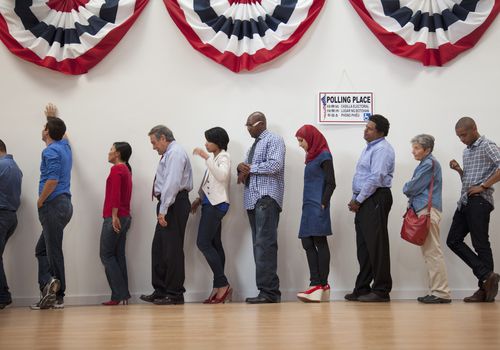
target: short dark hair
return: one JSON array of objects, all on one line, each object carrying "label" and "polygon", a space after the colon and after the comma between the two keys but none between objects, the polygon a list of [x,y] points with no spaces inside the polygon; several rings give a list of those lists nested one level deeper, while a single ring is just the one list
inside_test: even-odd
[{"label": "short dark hair", "polygon": [[129,143],[127,142],[116,142],[112,145],[114,146],[116,151],[120,154],[120,159],[125,162],[130,171],[132,173],[132,169],[129,163],[129,159],[130,159],[132,153],[132,149]]},{"label": "short dark hair", "polygon": [[389,121],[383,116],[379,114],[375,114],[371,116],[370,115],[369,121],[372,121],[376,126],[376,130],[379,132],[383,133],[384,136],[387,136],[389,131],[390,125]]},{"label": "short dark hair", "polygon": [[0,152],[6,153],[7,152],[5,143],[0,139]]},{"label": "short dark hair", "polygon": [[455,126],[455,129],[463,128],[467,130],[474,129],[472,128],[477,128],[475,121],[472,118],[468,117],[461,117],[457,122]]},{"label": "short dark hair", "polygon": [[229,141],[229,137],[226,131],[221,127],[215,127],[205,131],[205,136],[206,140],[217,145],[220,149],[227,150],[227,148]]},{"label": "short dark hair", "polygon": [[66,126],[63,120],[57,117],[51,117],[47,119],[47,122],[45,127],[51,139],[58,141],[62,139],[66,131]]}]

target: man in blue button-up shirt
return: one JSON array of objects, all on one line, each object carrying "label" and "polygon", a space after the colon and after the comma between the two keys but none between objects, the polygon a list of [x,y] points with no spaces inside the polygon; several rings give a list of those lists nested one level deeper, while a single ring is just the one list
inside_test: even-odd
[{"label": "man in blue button-up shirt", "polygon": [[392,281],[390,271],[390,261],[389,242],[387,226],[388,217],[392,204],[392,195],[390,189],[393,177],[395,158],[394,150],[385,138],[389,130],[389,121],[381,115],[372,115],[369,120],[364,131],[364,138],[367,142],[367,146],[363,151],[357,165],[352,185],[353,193],[352,199],[348,205],[349,210],[355,213],[355,222],[357,249],[357,255],[360,269],[353,292],[346,295],[346,299],[351,301],[382,302],[390,300],[389,294],[392,287]]},{"label": "man in blue button-up shirt", "polygon": [[4,142],[0,139],[0,309],[4,308],[12,302],[3,266],[3,261],[2,256],[7,242],[14,232],[17,226],[17,219],[16,212],[20,205],[20,201],[22,177],[22,173],[11,155],[7,153],[6,146]]}]

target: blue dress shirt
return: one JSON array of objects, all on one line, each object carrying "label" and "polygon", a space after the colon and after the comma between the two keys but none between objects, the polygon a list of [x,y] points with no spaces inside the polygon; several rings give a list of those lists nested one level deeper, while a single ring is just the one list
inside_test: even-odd
[{"label": "blue dress shirt", "polygon": [[63,140],[51,142],[42,152],[42,158],[40,168],[39,195],[40,195],[47,180],[57,180],[58,182],[56,187],[52,193],[47,197],[46,201],[50,201],[60,195],[65,194],[71,195],[70,188],[72,161],[72,155],[71,148],[67,139],[61,139]]},{"label": "blue dress shirt", "polygon": [[0,157],[0,209],[12,211],[15,211],[19,208],[20,204],[21,186],[23,174],[10,154]]},{"label": "blue dress shirt", "polygon": [[386,139],[383,137],[368,143],[366,147],[363,151],[356,167],[356,172],[352,181],[353,198],[361,204],[378,189],[383,187],[390,188],[392,184],[392,180],[394,171],[395,155],[393,148]]}]

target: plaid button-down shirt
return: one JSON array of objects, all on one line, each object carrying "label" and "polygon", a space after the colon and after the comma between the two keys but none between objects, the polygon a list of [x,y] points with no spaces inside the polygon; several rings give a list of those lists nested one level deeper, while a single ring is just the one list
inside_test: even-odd
[{"label": "plaid button-down shirt", "polygon": [[[244,193],[244,203],[245,209],[250,210],[254,209],[257,201],[264,196],[268,195],[276,201],[281,208],[283,207],[284,185],[285,151],[285,146],[283,138],[266,130],[264,130],[258,137],[258,141],[256,145],[251,165],[248,186],[245,186]],[[244,162],[248,163],[248,151]]]},{"label": "plaid button-down shirt", "polygon": [[[461,196],[458,202],[458,208],[466,204],[468,199],[467,192],[470,187],[480,185],[493,175],[500,167],[500,151],[498,145],[482,136],[471,145],[466,148],[463,153],[463,170]],[[493,206],[493,195],[494,189],[491,187],[479,194]]]}]

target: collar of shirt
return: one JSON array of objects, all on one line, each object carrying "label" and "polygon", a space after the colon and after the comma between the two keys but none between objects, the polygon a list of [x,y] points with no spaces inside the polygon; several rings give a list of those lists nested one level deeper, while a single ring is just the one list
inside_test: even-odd
[{"label": "collar of shirt", "polygon": [[367,148],[370,148],[382,141],[385,140],[385,137],[380,137],[382,138],[379,138],[370,142],[367,142]]},{"label": "collar of shirt", "polygon": [[256,139],[261,140],[267,136],[267,134],[268,136],[270,132],[267,129],[263,131]]},{"label": "collar of shirt", "polygon": [[13,156],[10,154],[5,154],[4,156],[0,156],[0,160],[7,159],[13,159]]},{"label": "collar of shirt", "polygon": [[483,142],[485,137],[483,136],[485,135],[481,136],[471,145],[466,147],[469,149],[475,148],[479,146]]}]

